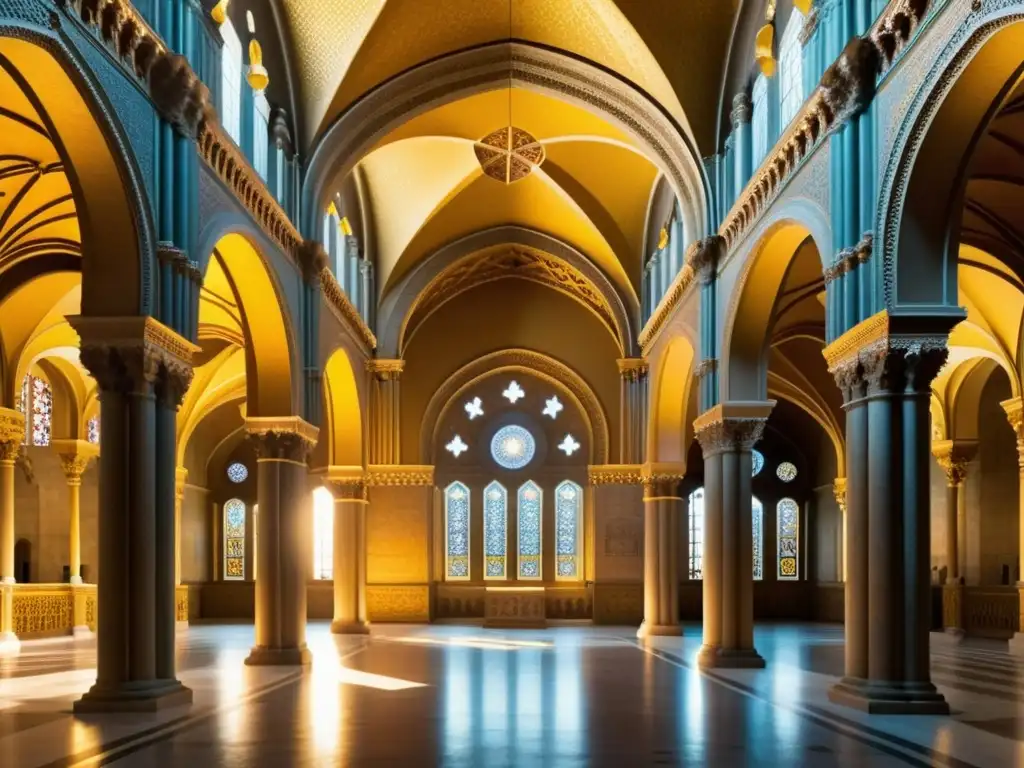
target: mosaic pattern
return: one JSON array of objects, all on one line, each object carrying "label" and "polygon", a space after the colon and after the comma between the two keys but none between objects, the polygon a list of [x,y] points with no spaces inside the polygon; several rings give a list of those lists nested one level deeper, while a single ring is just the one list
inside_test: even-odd
[{"label": "mosaic pattern", "polygon": [[528,481],[518,490],[518,533],[519,579],[541,579],[542,529],[542,492],[539,486],[532,481]]},{"label": "mosaic pattern", "polygon": [[484,495],[484,527],[485,569],[484,578],[489,579],[506,579],[507,531],[507,490],[495,480],[485,488]]},{"label": "mosaic pattern", "polygon": [[484,173],[490,177],[507,184],[511,184],[528,176],[534,168],[539,167],[545,159],[545,149],[529,132],[513,127],[505,127],[491,133],[475,144],[474,151]]},{"label": "mosaic pattern", "polygon": [[31,386],[32,410],[32,440],[34,446],[48,446],[51,440],[52,418],[52,391],[49,384],[41,378],[32,377]]},{"label": "mosaic pattern", "polygon": [[248,477],[248,469],[243,463],[235,462],[230,465],[227,469],[227,475],[230,481],[234,483],[240,483],[245,481]]},{"label": "mosaic pattern", "polygon": [[688,576],[690,580],[702,580],[703,531],[704,525],[704,489],[700,488],[690,493],[688,508],[689,547],[688,566]]},{"label": "mosaic pattern", "polygon": [[777,504],[778,574],[778,580],[795,580],[799,578],[798,564],[799,538],[799,506],[792,498],[784,498]]},{"label": "mosaic pattern", "polygon": [[797,468],[791,462],[784,462],[778,465],[776,474],[779,479],[784,482],[791,482],[797,477]]},{"label": "mosaic pattern", "polygon": [[563,481],[556,489],[556,518],[555,522],[556,534],[556,561],[557,579],[580,579],[580,556],[579,547],[583,500],[582,487],[570,481]]},{"label": "mosaic pattern", "polygon": [[756,450],[752,450],[751,454],[752,458],[752,476],[757,476],[762,471],[765,462],[763,454]]},{"label": "mosaic pattern", "polygon": [[516,470],[525,467],[534,457],[536,446],[532,434],[526,429],[517,425],[508,425],[498,430],[494,435],[491,442],[491,450],[492,456],[497,464],[505,469]]},{"label": "mosaic pattern", "polygon": [[99,416],[95,416],[87,421],[87,439],[89,443],[96,444],[98,445],[100,440],[100,421]]},{"label": "mosaic pattern", "polygon": [[753,580],[763,580],[763,505],[757,497],[752,497],[752,531],[753,541],[752,545],[753,561]]},{"label": "mosaic pattern", "polygon": [[445,494],[446,556],[446,578],[450,580],[464,580],[469,578],[470,500],[468,487],[461,483],[457,482],[447,487]]},{"label": "mosaic pattern", "polygon": [[224,504],[224,579],[229,580],[244,580],[244,568],[246,525],[246,510],[245,505],[240,499],[232,499]]}]

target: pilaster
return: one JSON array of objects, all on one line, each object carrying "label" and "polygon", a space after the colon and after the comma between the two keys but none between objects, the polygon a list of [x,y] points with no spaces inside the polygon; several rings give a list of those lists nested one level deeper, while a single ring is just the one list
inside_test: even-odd
[{"label": "pilaster", "polygon": [[648,415],[649,381],[649,367],[645,358],[627,358],[617,360],[620,377],[620,462],[626,464],[642,462],[645,453]]},{"label": "pilaster", "polygon": [[1019,629],[1009,641],[1009,649],[1013,654],[1024,656],[1024,398],[1016,397],[1002,402],[1001,405],[1015,434],[1018,460],[1019,488],[1019,520],[1020,526],[1018,550],[1019,554],[1018,563],[1019,572],[1017,585],[1020,605],[1019,614]]},{"label": "pilaster", "polygon": [[369,464],[396,465],[400,463],[400,377],[405,365],[402,359],[380,359],[374,358],[366,361],[366,367],[371,379],[370,397]]},{"label": "pilaster", "polygon": [[644,520],[644,619],[637,633],[637,637],[682,635],[679,619],[679,544],[681,525],[681,511],[683,500],[679,491],[679,485],[685,474],[685,466],[676,464],[662,464],[648,463],[641,467],[640,475],[643,486]]},{"label": "pilaster", "polygon": [[694,422],[695,435],[703,449],[705,464],[705,501],[703,580],[704,639],[697,662],[704,667],[762,668],[766,664],[753,645],[753,562],[752,539],[752,449],[761,436],[775,401],[759,402],[731,402],[718,405],[701,414]]}]

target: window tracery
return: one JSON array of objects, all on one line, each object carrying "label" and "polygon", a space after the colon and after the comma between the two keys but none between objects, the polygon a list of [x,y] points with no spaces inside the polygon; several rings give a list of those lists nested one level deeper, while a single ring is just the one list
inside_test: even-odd
[{"label": "window tracery", "polygon": [[480,416],[484,415],[484,411],[482,407],[482,400],[478,395],[465,404],[464,408],[470,420],[472,420]]},{"label": "window tracery", "polygon": [[470,556],[469,548],[470,536],[470,500],[468,487],[459,481],[448,486],[445,492],[446,564],[446,578],[450,580],[469,580]]},{"label": "window tracery", "polygon": [[783,482],[788,483],[793,481],[797,475],[797,468],[790,462],[783,462],[778,465],[776,472],[777,477]]},{"label": "window tracery", "polygon": [[240,499],[234,498],[226,502],[223,509],[224,551],[224,580],[244,580],[244,570],[246,535],[246,505]]},{"label": "window tracery", "polygon": [[525,390],[520,386],[516,380],[512,380],[506,389],[502,394],[507,399],[514,405],[517,401],[525,396]]},{"label": "window tracery", "polygon": [[536,448],[535,440],[528,430],[518,425],[509,425],[499,429],[494,435],[491,442],[491,451],[494,461],[501,467],[511,470],[518,470],[528,465],[534,456]]},{"label": "window tracery", "polygon": [[248,470],[246,466],[239,462],[234,462],[228,466],[226,472],[229,480],[233,483],[243,483],[248,477]]},{"label": "window tracery", "polygon": [[556,447],[567,455],[565,456],[570,456],[581,447],[580,443],[570,434],[566,434],[564,440]]},{"label": "window tracery", "polygon": [[505,579],[507,564],[507,492],[504,486],[494,480],[484,490],[484,527],[485,569],[484,578],[489,579]]},{"label": "window tracery", "polygon": [[783,580],[795,580],[799,578],[799,505],[791,498],[784,498],[778,502],[777,512],[778,579]]},{"label": "window tracery", "polygon": [[542,575],[541,557],[542,553],[542,516],[543,500],[541,488],[531,480],[520,487],[518,494],[518,558],[520,579],[540,579]]}]

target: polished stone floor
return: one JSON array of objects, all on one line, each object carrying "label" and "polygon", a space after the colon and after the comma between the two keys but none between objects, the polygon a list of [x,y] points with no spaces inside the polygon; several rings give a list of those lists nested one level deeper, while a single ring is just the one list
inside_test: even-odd
[{"label": "polished stone floor", "polygon": [[376,626],[370,638],[333,637],[324,623],[310,625],[314,664],[310,671],[245,667],[242,663],[253,637],[252,626],[194,626],[178,634],[180,678],[196,692],[193,706],[152,715],[72,717],[70,705],[94,681],[95,647],[90,641],[57,640],[25,643],[19,656],[0,659],[0,767],[117,765],[204,768],[215,766],[645,766],[926,766],[1024,768],[1024,660],[1006,654],[998,644],[970,643],[955,648],[933,643],[933,676],[956,712],[952,717],[872,717],[828,703],[825,690],[842,670],[842,635],[839,626],[761,625],[755,641],[768,662],[767,670],[701,673],[692,662],[699,645],[699,626],[686,627],[684,638],[657,638],[644,646],[629,628],[562,627],[539,631],[498,631],[466,626]]}]

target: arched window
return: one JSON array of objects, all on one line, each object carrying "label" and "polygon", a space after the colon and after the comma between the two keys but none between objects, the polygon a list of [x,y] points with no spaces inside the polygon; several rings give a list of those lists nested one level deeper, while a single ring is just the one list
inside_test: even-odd
[{"label": "arched window", "polygon": [[223,43],[221,55],[221,106],[220,110],[221,122],[224,128],[236,143],[241,144],[241,97],[243,57],[243,46],[230,19],[226,19],[220,28]]},{"label": "arched window", "polygon": [[528,481],[519,488],[517,506],[518,518],[518,575],[520,579],[540,579],[542,575],[541,557],[542,553],[542,516],[543,500],[541,488],[534,481]]},{"label": "arched window", "polygon": [[762,74],[756,78],[752,91],[752,120],[751,124],[752,136],[753,165],[756,169],[767,155],[769,144],[768,86],[768,79]]},{"label": "arched window", "polygon": [[322,486],[313,491],[314,531],[313,554],[313,578],[320,580],[329,580],[333,578],[333,535],[334,501],[332,494]]},{"label": "arched window", "polygon": [[752,544],[753,562],[753,580],[763,580],[763,506],[760,500],[756,496],[752,498],[752,526],[753,540]]},{"label": "arched window", "polygon": [[781,126],[786,127],[795,116],[804,100],[802,81],[802,47],[799,37],[804,24],[804,16],[798,9],[794,8],[780,43],[779,56]]},{"label": "arched window", "polygon": [[96,444],[98,445],[100,440],[100,420],[98,415],[89,419],[87,423],[87,439],[89,443]]},{"label": "arched window", "polygon": [[580,579],[580,564],[579,559],[583,496],[582,487],[568,480],[559,484],[556,489],[555,519],[556,541],[556,579]]},{"label": "arched window", "polygon": [[703,527],[704,519],[704,488],[699,488],[690,494],[689,499],[688,523],[689,539],[688,574],[690,580],[702,580]]},{"label": "arched window", "polygon": [[25,445],[48,446],[51,440],[53,399],[50,385],[44,379],[27,374],[23,380],[21,395],[21,410],[26,418],[26,424]]},{"label": "arched window", "polygon": [[468,487],[460,482],[454,482],[445,490],[446,576],[447,580],[468,580],[470,573],[470,499]]},{"label": "arched window", "polygon": [[240,500],[236,498],[225,502],[223,510],[224,551],[224,580],[243,580],[245,576],[246,520],[246,505]]},{"label": "arched window", "polygon": [[484,578],[489,579],[506,579],[507,545],[507,492],[504,486],[495,481],[488,485],[484,491],[484,514],[483,525],[484,529],[485,567]]},{"label": "arched window", "polygon": [[795,580],[799,578],[799,505],[791,498],[784,498],[777,503],[777,526],[778,580]]}]

